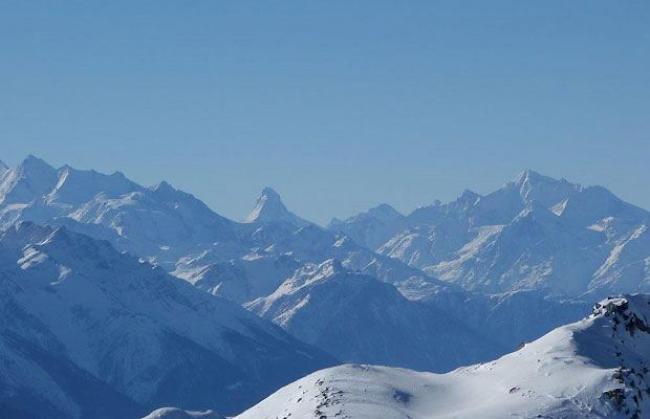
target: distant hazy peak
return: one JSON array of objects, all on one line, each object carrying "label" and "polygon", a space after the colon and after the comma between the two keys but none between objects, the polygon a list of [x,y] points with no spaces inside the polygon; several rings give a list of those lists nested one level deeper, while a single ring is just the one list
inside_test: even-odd
[{"label": "distant hazy peak", "polygon": [[336,218],[332,219],[328,225],[332,227],[343,224],[372,219],[385,222],[390,221],[394,221],[404,217],[404,215],[402,214],[389,204],[383,203],[364,211],[343,220]]},{"label": "distant hazy peak", "polygon": [[530,169],[525,169],[517,175],[513,182],[517,185],[521,185],[525,183],[552,182],[557,182],[557,180],[547,176],[540,174],[540,173]]},{"label": "distant hazy peak", "polygon": [[287,222],[295,225],[301,227],[312,224],[290,212],[283,203],[279,194],[273,189],[269,187],[265,187],[257,199],[255,207],[244,220],[245,223]]},{"label": "distant hazy peak", "polygon": [[166,181],[163,180],[157,184],[149,188],[153,191],[157,193],[167,194],[176,193],[177,191],[171,184]]},{"label": "distant hazy peak", "polygon": [[393,219],[403,217],[403,215],[395,209],[395,208],[388,204],[383,203],[375,207],[368,210],[368,214],[380,219]]},{"label": "distant hazy peak", "polygon": [[50,170],[54,171],[55,169],[51,166],[43,159],[39,158],[32,154],[28,154],[18,167],[26,169],[37,169]]},{"label": "distant hazy peak", "polygon": [[465,189],[462,193],[457,199],[456,202],[460,202],[468,204],[474,204],[481,196],[481,195],[471,190],[467,189]]},{"label": "distant hazy peak", "polygon": [[264,197],[268,199],[277,200],[281,200],[280,195],[272,188],[268,186],[267,186],[263,188],[263,189],[260,197]]}]

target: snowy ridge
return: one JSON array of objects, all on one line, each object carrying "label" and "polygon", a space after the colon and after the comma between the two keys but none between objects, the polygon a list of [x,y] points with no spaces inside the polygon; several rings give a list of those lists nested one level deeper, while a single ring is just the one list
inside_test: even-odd
[{"label": "snowy ridge", "polygon": [[421,271],[409,267],[397,260],[382,256],[304,220],[287,210],[278,194],[270,188],[264,189],[247,223],[237,223],[215,213],[194,196],[176,189],[166,182],[147,188],[134,183],[118,172],[110,175],[64,167],[55,169],[36,157],[30,156],[17,167],[8,170],[0,179],[0,229],[7,228],[16,222],[25,221],[64,226],[92,237],[110,241],[113,246],[160,266],[206,291],[242,303],[269,294],[298,267],[306,263],[320,263],[335,256],[349,267],[362,270],[382,280],[395,283],[418,277],[423,281],[427,278]]},{"label": "snowy ridge", "polygon": [[402,369],[361,365],[346,365],[316,372],[281,389],[268,398],[240,415],[238,419],[267,419],[283,417],[316,418],[356,418],[394,419],[542,417],[565,418],[644,418],[650,411],[650,295],[636,295],[603,300],[595,306],[593,314],[581,321],[556,329],[519,350],[492,362],[461,368],[445,375],[416,372]]},{"label": "snowy ridge", "polygon": [[[281,382],[334,362],[331,357],[292,338],[280,329],[226,300],[211,296],[149,264],[117,251],[107,241],[99,241],[71,231],[64,227],[52,228],[25,222],[8,229],[0,235],[0,261],[3,267],[0,284],[0,301],[5,321],[0,327],[0,361],[4,371],[0,378],[0,405],[17,412],[15,416],[40,417],[33,409],[49,406],[50,417],[112,417],[107,405],[114,401],[116,411],[144,412],[160,405],[180,405],[233,413],[275,389]],[[89,411],[86,388],[95,388],[96,412]],[[33,399],[34,404],[20,402]]]},{"label": "snowy ridge", "polygon": [[466,190],[456,201],[445,204],[438,203],[417,209],[408,215],[388,221],[363,214],[330,224],[331,231],[340,231],[382,254],[395,258],[430,275],[470,290],[486,293],[497,293],[531,289],[543,290],[558,297],[577,297],[598,298],[616,292],[650,292],[650,242],[648,229],[650,213],[621,200],[603,187],[584,187],[562,179],[558,180],[527,170],[498,190],[483,196]]},{"label": "snowy ridge", "polygon": [[488,359],[505,352],[508,347],[469,327],[468,323],[454,317],[453,312],[439,309],[435,304],[426,304],[408,300],[393,286],[361,273],[348,270],[338,260],[329,260],[319,265],[308,265],[298,270],[271,294],[253,301],[244,306],[263,317],[269,319],[303,341],[323,349],[345,362],[359,362],[383,364],[442,372],[447,371],[461,365]]}]

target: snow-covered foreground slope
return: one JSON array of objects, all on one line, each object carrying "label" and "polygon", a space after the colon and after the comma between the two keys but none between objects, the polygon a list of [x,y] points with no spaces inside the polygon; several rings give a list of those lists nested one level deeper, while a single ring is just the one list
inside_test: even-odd
[{"label": "snow-covered foreground slope", "polygon": [[409,370],[363,365],[345,365],[316,372],[281,389],[257,405],[239,415],[236,419],[317,418],[420,419],[443,418],[491,418],[500,419],[509,417],[530,418],[644,418],[650,415],[650,295],[636,295],[608,299],[595,306],[593,314],[581,321],[556,329],[519,350],[492,362],[461,368],[445,375],[415,372]]},{"label": "snow-covered foreground slope", "polygon": [[236,412],[293,379],[335,362],[330,356],[291,337],[279,328],[226,300],[209,295],[149,264],[115,250],[110,244],[61,228],[44,227],[30,223],[20,223],[0,234],[0,309],[3,320],[0,325],[0,409],[17,417],[75,418],[80,417],[134,417],[130,413],[163,405],[179,405],[193,409],[213,409],[225,413]]},{"label": "snow-covered foreground slope", "polygon": [[205,411],[187,411],[176,408],[167,407],[165,408],[159,408],[142,419],[225,419],[224,417],[211,410]]}]

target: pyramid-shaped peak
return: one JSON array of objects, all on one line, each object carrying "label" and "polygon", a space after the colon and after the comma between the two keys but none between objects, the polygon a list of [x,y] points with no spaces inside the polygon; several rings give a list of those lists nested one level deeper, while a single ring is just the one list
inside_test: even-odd
[{"label": "pyramid-shaped peak", "polygon": [[176,192],[176,190],[171,184],[166,181],[163,180],[151,188],[153,191],[163,193],[171,193]]},{"label": "pyramid-shaped peak", "polygon": [[302,227],[311,224],[302,219],[289,211],[282,201],[279,194],[272,187],[264,187],[253,209],[245,219],[244,222],[249,223],[259,223],[282,222],[291,223],[298,227]]},{"label": "pyramid-shaped peak", "polygon": [[267,186],[265,187],[264,187],[261,193],[260,198],[275,199],[281,200],[280,195],[272,188],[268,186]]}]

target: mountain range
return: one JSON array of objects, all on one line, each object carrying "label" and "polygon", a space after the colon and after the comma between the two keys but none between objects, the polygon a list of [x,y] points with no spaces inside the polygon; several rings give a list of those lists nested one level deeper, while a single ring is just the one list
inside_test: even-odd
[{"label": "mountain range", "polygon": [[293,338],[280,329],[227,300],[207,294],[147,263],[115,250],[109,243],[70,231],[64,227],[45,227],[22,221],[4,231],[0,237],[0,262],[2,266],[0,292],[3,321],[0,327],[0,395],[0,410],[13,418],[134,417],[160,405],[189,405],[202,408],[217,407],[224,413],[235,413],[285,383],[323,366],[335,364],[334,358]]},{"label": "mountain range", "polygon": [[[500,357],[558,327],[579,320],[594,301],[620,293],[650,292],[650,213],[621,200],[602,187],[587,187],[527,171],[486,196],[465,190],[455,201],[422,207],[405,216],[386,204],[322,227],[291,212],[273,189],[265,187],[250,214],[240,223],[219,215],[197,198],[164,182],[151,187],[140,186],[119,172],[110,175],[67,167],[56,168],[31,155],[14,168],[0,163],[0,257],[3,261],[1,299],[8,322],[1,335],[0,348],[10,378],[0,382],[0,408],[31,418],[45,407],[59,417],[111,417],[109,406],[117,406],[128,416],[168,404],[195,411],[213,410],[223,414],[235,414],[287,383],[317,369],[342,362],[385,365],[439,373]],[[37,387],[21,371],[48,377]],[[24,400],[37,400],[34,411],[20,411]],[[191,415],[173,408],[152,415]],[[99,401],[88,406],[89,396]]]},{"label": "mountain range", "polygon": [[437,202],[432,205],[419,208],[408,215],[402,215],[387,205],[383,205],[343,221],[333,220],[329,226],[330,230],[343,233],[362,245],[403,262],[445,282],[485,293],[498,293],[532,289],[542,290],[551,295],[572,298],[586,296],[591,299],[618,292],[641,292],[650,290],[650,212],[623,201],[601,186],[586,187],[563,180],[556,180],[528,170],[501,188],[484,196],[467,190],[455,201],[444,204]]}]

